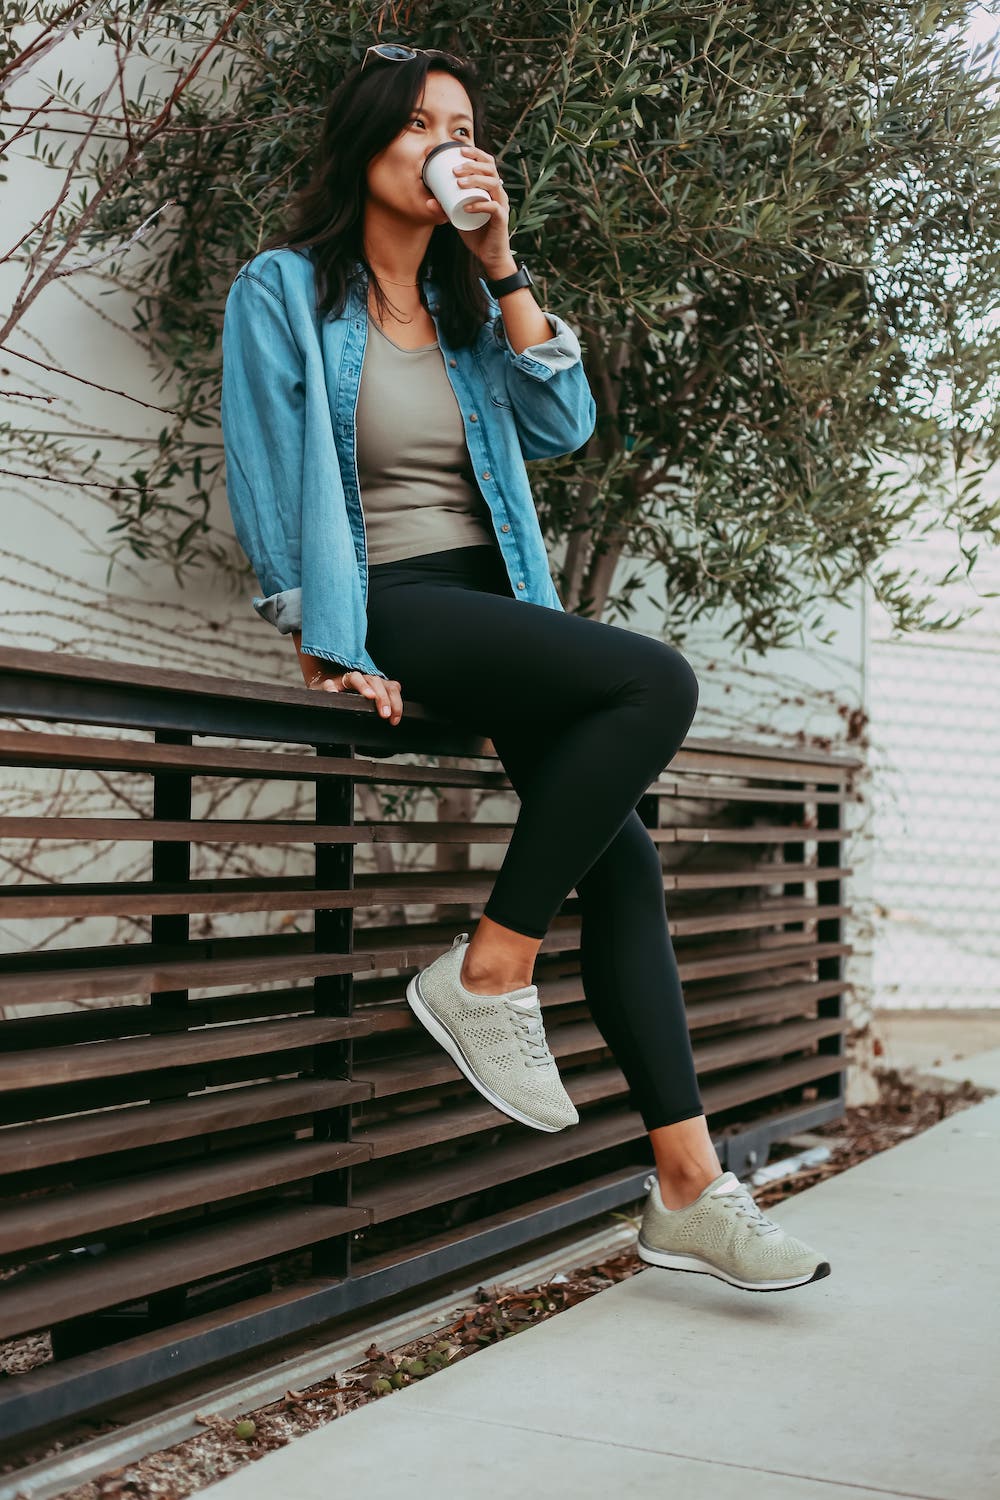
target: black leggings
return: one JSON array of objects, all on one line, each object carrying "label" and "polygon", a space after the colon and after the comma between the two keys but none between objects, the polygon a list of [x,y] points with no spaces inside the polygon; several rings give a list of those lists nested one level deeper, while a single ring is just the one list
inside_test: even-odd
[{"label": "black leggings", "polygon": [[581,919],[581,975],[587,1004],[628,1083],[647,1130],[703,1114],[676,961],[668,929],[660,854],[634,806],[681,746],[695,713],[699,691],[693,668],[674,647],[635,632],[515,598],[499,548],[489,544],[435,552],[369,567],[367,650],[388,676],[399,680],[404,700],[410,697],[490,738],[522,805],[484,913],[492,920],[527,936],[540,939],[572,889],[578,893]]}]

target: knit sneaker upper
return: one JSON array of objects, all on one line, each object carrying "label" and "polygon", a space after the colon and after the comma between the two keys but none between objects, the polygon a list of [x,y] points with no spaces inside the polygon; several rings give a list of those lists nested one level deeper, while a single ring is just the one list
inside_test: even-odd
[{"label": "knit sneaker upper", "polygon": [[788,1234],[782,1226],[761,1211],[747,1186],[731,1172],[724,1173],[704,1189],[694,1202],[678,1210],[667,1210],[663,1204],[656,1173],[645,1180],[649,1189],[638,1236],[649,1248],[701,1257],[733,1275],[746,1279],[765,1279],[808,1274],[823,1258],[820,1253],[803,1241]]},{"label": "knit sneaker upper", "polygon": [[467,934],[461,934],[448,949],[419,974],[419,990],[422,1000],[458,1042],[470,1066],[489,1088],[524,1112],[550,1125],[559,1126],[578,1122],[579,1116],[561,1081],[557,1066],[546,1040],[536,985],[531,984],[495,997],[466,991],[459,978],[466,948]]}]

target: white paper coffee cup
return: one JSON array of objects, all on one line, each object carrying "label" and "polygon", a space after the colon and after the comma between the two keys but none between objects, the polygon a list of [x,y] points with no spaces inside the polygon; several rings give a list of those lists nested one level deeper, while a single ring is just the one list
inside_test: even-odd
[{"label": "white paper coffee cup", "polygon": [[440,143],[428,154],[422,170],[422,179],[427,190],[437,199],[453,226],[459,229],[476,229],[487,223],[492,215],[488,212],[477,211],[471,205],[490,196],[485,189],[459,185],[455,173],[456,161],[467,159],[460,157],[463,141],[455,140]]}]

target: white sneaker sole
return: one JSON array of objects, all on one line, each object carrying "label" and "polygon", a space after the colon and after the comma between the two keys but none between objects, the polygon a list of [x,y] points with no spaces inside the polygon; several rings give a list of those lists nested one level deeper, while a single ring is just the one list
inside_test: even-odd
[{"label": "white sneaker sole", "polygon": [[649,1264],[657,1267],[712,1275],[738,1288],[753,1291],[771,1291],[792,1288],[825,1278],[830,1274],[829,1262],[822,1261],[810,1272],[797,1277],[764,1281],[746,1281],[727,1272],[708,1261],[694,1255],[659,1251],[646,1246],[639,1240],[636,1247],[639,1258]]},{"label": "white sneaker sole", "polygon": [[429,1008],[419,992],[419,974],[412,976],[406,988],[406,1000],[414,1014],[429,1033],[450,1056],[470,1083],[491,1103],[503,1113],[520,1122],[539,1130],[553,1133],[568,1127],[544,1123],[524,1113],[499,1095],[477,1075],[461,1048],[460,1042]]}]

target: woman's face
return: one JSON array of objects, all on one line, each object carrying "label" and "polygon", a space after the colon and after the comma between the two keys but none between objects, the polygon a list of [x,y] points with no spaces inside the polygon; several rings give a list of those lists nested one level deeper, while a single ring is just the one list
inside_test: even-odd
[{"label": "woman's face", "polygon": [[421,178],[422,167],[428,155],[439,143],[453,139],[474,143],[472,105],[464,86],[451,74],[441,71],[428,71],[424,91],[414,108],[411,119],[389,145],[367,163],[368,198],[386,209],[412,221],[435,224],[447,222],[447,216],[436,200],[428,207],[430,195]]}]

